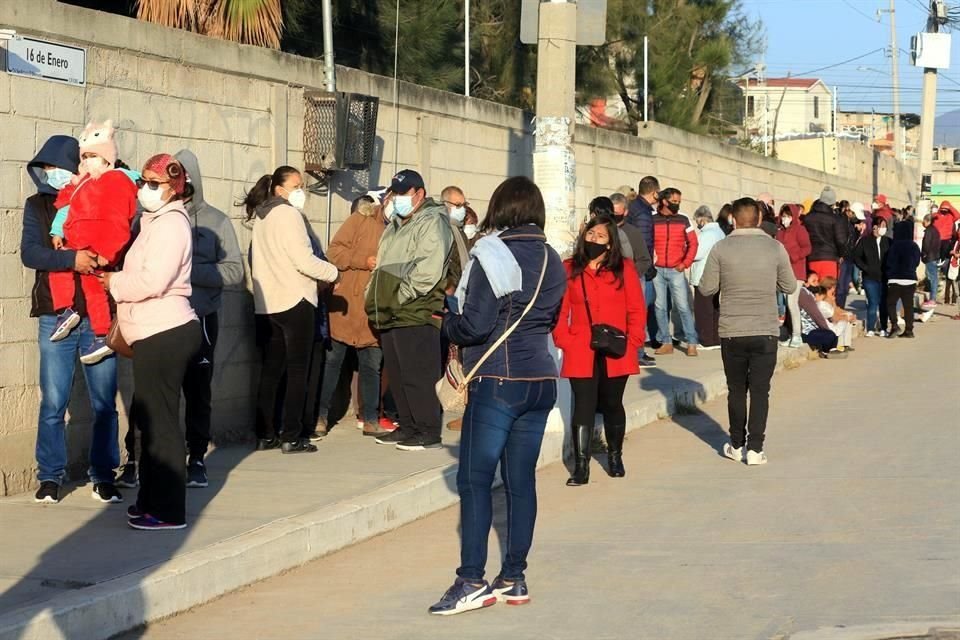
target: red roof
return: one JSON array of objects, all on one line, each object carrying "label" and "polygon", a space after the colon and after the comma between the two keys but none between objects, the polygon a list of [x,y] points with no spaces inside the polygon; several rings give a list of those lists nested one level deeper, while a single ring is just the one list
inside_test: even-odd
[{"label": "red roof", "polygon": [[[766,87],[779,88],[795,88],[810,89],[821,80],[814,78],[767,78],[764,84]],[[756,87],[761,85],[754,79],[747,79],[747,87]]]}]

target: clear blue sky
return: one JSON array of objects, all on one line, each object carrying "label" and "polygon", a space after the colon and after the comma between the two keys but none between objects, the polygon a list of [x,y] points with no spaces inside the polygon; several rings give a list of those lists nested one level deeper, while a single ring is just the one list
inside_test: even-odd
[{"label": "clear blue sky", "polygon": [[[892,111],[892,93],[891,64],[883,49],[890,43],[890,16],[884,12],[876,22],[876,10],[889,8],[889,0],[742,0],[745,11],[752,16],[761,18],[766,28],[767,46],[765,60],[768,77],[799,76],[818,77],[832,87],[839,87],[840,108],[844,110]],[[910,38],[918,32],[924,30],[927,0],[896,0],[897,43],[900,53],[901,112],[920,113],[922,70],[912,66],[909,60]],[[953,34],[951,69],[942,73],[938,85],[938,115],[960,108],[960,31]],[[878,49],[882,49],[863,58],[811,74],[807,72],[839,63]]]}]

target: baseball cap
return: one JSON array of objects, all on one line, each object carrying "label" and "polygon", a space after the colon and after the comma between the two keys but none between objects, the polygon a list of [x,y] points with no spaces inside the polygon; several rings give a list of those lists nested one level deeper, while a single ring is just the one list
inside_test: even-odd
[{"label": "baseball cap", "polygon": [[412,189],[425,189],[423,178],[418,172],[409,169],[405,169],[393,176],[388,192],[391,193],[406,193]]},{"label": "baseball cap", "polygon": [[378,186],[373,189],[369,190],[365,195],[366,195],[374,199],[377,204],[382,204],[385,197],[387,195],[388,187],[384,186]]}]

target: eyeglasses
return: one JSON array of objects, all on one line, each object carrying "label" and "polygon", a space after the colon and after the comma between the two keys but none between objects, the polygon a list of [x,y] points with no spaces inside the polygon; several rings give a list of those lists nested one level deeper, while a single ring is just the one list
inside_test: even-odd
[{"label": "eyeglasses", "polygon": [[453,207],[464,207],[469,206],[470,203],[467,201],[459,202],[454,202],[446,200],[443,201],[444,204],[449,205]]},{"label": "eyeglasses", "polygon": [[159,189],[162,184],[169,184],[169,180],[165,181],[147,180],[141,178],[136,181],[137,188],[141,188],[145,186],[149,186],[150,190],[155,190]]}]

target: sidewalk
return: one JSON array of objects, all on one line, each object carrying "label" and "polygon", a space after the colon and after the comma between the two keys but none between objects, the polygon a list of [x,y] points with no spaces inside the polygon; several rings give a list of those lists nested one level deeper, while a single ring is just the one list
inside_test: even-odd
[{"label": "sidewalk", "polygon": [[[457,501],[455,482],[458,434],[444,430],[444,449],[405,453],[363,437],[351,421],[334,429],[314,455],[290,456],[235,447],[215,449],[208,458],[210,488],[188,491],[188,530],[158,534],[139,533],[125,527],[125,511],[136,492],[128,489],[122,505],[102,505],[90,499],[90,486],[74,487],[59,506],[34,505],[30,494],[0,500],[0,639],[107,638],[145,622],[163,618],[450,506]],[[644,371],[628,383],[626,403],[630,431],[726,392],[719,351],[702,352],[696,359],[678,353],[658,359],[660,367]],[[561,460],[564,434],[550,428],[544,443],[540,466]],[[778,366],[792,368],[811,357],[807,349],[780,349]],[[721,433],[696,434],[717,448]]]}]

